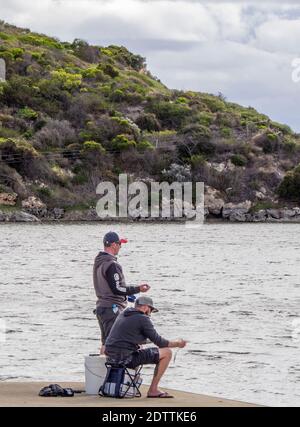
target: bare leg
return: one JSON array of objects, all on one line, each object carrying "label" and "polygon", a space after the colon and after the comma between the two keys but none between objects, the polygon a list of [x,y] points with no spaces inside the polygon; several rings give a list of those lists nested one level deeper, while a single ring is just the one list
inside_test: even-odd
[{"label": "bare leg", "polygon": [[156,366],[152,382],[148,391],[148,396],[155,396],[160,394],[161,392],[158,388],[159,381],[160,381],[163,375],[168,367],[172,357],[172,351],[168,348],[164,348],[159,350],[160,358],[159,364],[157,365]]}]

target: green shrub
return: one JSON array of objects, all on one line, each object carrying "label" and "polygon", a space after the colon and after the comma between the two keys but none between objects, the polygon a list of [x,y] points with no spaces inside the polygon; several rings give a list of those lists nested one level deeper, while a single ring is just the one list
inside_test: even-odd
[{"label": "green shrub", "polygon": [[111,121],[112,123],[117,125],[118,134],[129,134],[133,136],[136,141],[139,138],[140,134],[140,130],[138,126],[132,121],[130,119],[126,119],[123,117],[112,117]]},{"label": "green shrub", "polygon": [[44,46],[49,48],[62,49],[63,49],[63,45],[58,41],[54,39],[46,37],[46,36],[30,34],[26,34],[28,35],[22,35],[17,38],[21,41],[21,42],[35,46]]},{"label": "green shrub", "polygon": [[191,109],[185,105],[171,103],[171,102],[164,101],[154,102],[156,101],[150,103],[147,108],[147,112],[154,113],[160,121],[163,127],[166,128],[181,129],[187,121],[191,113]]},{"label": "green shrub", "polygon": [[212,156],[215,152],[216,147],[214,143],[211,142],[211,131],[207,127],[200,125],[196,124],[192,124],[187,126],[181,131],[181,135],[183,135],[183,141],[179,144],[178,149],[179,156],[183,159],[189,159],[193,155],[203,155]]},{"label": "green shrub", "polygon": [[184,97],[178,97],[175,102],[178,104],[186,104],[188,103],[188,99]]},{"label": "green shrub", "polygon": [[191,164],[194,169],[206,163],[206,161],[205,156],[204,156],[200,154],[195,154],[191,156],[190,161]]},{"label": "green shrub", "polygon": [[141,57],[140,55],[136,55],[128,51],[124,46],[119,46],[111,45],[106,48],[101,48],[101,53],[109,57],[110,58],[112,58],[126,66],[130,67],[137,71],[139,71],[145,68],[145,58]]},{"label": "green shrub", "polygon": [[236,154],[231,157],[231,161],[235,166],[242,167],[246,166],[248,162],[245,156],[238,154]]},{"label": "green shrub", "polygon": [[83,145],[83,152],[89,152],[94,151],[102,153],[105,153],[105,149],[104,148],[100,143],[93,141],[85,141]]},{"label": "green shrub", "polygon": [[137,145],[138,150],[141,151],[150,150],[154,150],[154,146],[148,141],[144,140],[140,142]]},{"label": "green shrub", "polygon": [[3,46],[0,46],[0,58],[2,58],[5,60],[15,61],[17,59],[22,57],[24,53],[24,49],[20,48],[10,48],[10,49]]},{"label": "green shrub", "polygon": [[28,140],[32,138],[34,134],[33,130],[30,129],[28,130],[27,131],[23,133],[22,137]]},{"label": "green shrub", "polygon": [[282,132],[283,134],[288,135],[292,135],[293,133],[292,129],[287,125],[282,124],[275,122],[272,121],[270,124],[270,126],[276,130],[278,130]]},{"label": "green shrub", "polygon": [[220,131],[221,136],[225,138],[230,138],[232,136],[232,132],[230,128],[224,127],[225,128],[221,128]]},{"label": "green shrub", "polygon": [[107,79],[105,76],[104,72],[98,67],[92,67],[81,71],[83,78],[88,79],[94,79],[94,80],[102,82],[106,80]]},{"label": "green shrub", "polygon": [[79,39],[75,39],[71,45],[69,46],[72,50],[75,55],[84,61],[91,63],[96,63],[99,61],[100,57],[100,51],[98,47],[96,46],[90,46],[85,40]]},{"label": "green shrub", "polygon": [[223,111],[226,109],[226,105],[224,101],[218,97],[212,95],[206,94],[201,94],[201,100],[209,109],[212,113],[215,113],[219,111]]},{"label": "green shrub", "polygon": [[125,92],[124,94],[124,91],[120,89],[117,89],[111,93],[110,96],[110,100],[113,102],[122,102],[127,100],[127,96]]},{"label": "green shrub", "polygon": [[214,115],[211,113],[203,111],[204,112],[200,112],[198,116],[198,123],[201,125],[208,127],[213,124],[214,119]]},{"label": "green shrub", "polygon": [[105,64],[101,66],[101,68],[104,73],[112,78],[115,78],[119,76],[119,71],[113,65],[109,64]]},{"label": "green shrub", "polygon": [[293,170],[288,172],[279,186],[278,191],[279,196],[284,199],[296,201],[300,201],[300,165],[299,165]]},{"label": "green shrub", "polygon": [[127,135],[121,134],[117,136],[112,140],[112,148],[115,150],[119,151],[123,151],[131,148],[135,148],[137,144],[136,143],[134,140],[128,139]]},{"label": "green shrub", "polygon": [[84,171],[81,172],[75,175],[72,179],[72,183],[75,185],[83,185],[87,183],[88,181],[88,177],[86,172]]},{"label": "green shrub", "polygon": [[61,87],[61,88],[70,91],[76,89],[77,89],[81,86],[82,82],[82,75],[80,74],[72,74],[62,69],[51,71],[51,75],[54,81],[59,83]]},{"label": "green shrub", "polygon": [[141,130],[145,130],[149,132],[158,131],[162,128],[161,127],[160,124],[155,115],[156,114],[150,113],[142,113],[135,121]]},{"label": "green shrub", "polygon": [[266,138],[262,144],[264,153],[267,154],[273,153],[277,151],[279,147],[279,143],[278,136],[272,133],[267,133],[266,136]]},{"label": "green shrub", "polygon": [[4,126],[0,127],[0,138],[8,139],[11,138],[15,138],[19,136],[19,132],[16,130],[10,128],[2,127]]},{"label": "green shrub", "polygon": [[278,208],[278,207],[274,202],[268,201],[259,201],[252,206],[250,210],[250,213],[255,214],[255,213],[261,211],[259,210],[274,209]]},{"label": "green shrub", "polygon": [[241,112],[241,116],[242,118],[250,121],[259,122],[264,122],[268,123],[270,120],[268,116],[258,113],[253,107],[243,108],[242,107],[240,108]]},{"label": "green shrub", "polygon": [[13,37],[5,33],[1,32],[0,33],[0,39],[5,40],[9,40],[13,39]]},{"label": "green shrub", "polygon": [[50,199],[52,195],[52,191],[46,186],[42,187],[40,187],[37,191],[38,195],[40,196],[42,200],[45,200],[46,197],[47,201],[49,197]]},{"label": "green shrub", "polygon": [[208,141],[211,137],[211,132],[209,128],[205,126],[197,124],[190,124],[183,128],[181,132],[181,134],[199,141],[204,141],[202,140]]},{"label": "green shrub", "polygon": [[38,156],[38,152],[35,150],[31,144],[24,140],[15,138],[0,138],[0,149],[1,151],[6,150],[10,152],[12,154],[22,154],[24,155],[29,154],[34,157],[34,156]]},{"label": "green shrub", "polygon": [[290,137],[286,137],[283,141],[283,142],[282,146],[284,151],[291,154],[296,152],[300,147],[300,145],[297,144],[295,140]]},{"label": "green shrub", "polygon": [[232,112],[218,112],[216,116],[216,123],[222,128],[232,128],[240,125],[240,117],[238,113]]},{"label": "green shrub", "polygon": [[24,119],[29,120],[36,120],[38,117],[38,113],[32,109],[28,107],[23,107],[25,108],[20,109],[18,113],[19,116]]}]

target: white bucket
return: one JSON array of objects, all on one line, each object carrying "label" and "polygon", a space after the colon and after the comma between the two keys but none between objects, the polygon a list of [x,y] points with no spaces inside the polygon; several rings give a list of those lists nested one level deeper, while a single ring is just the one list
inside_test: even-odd
[{"label": "white bucket", "polygon": [[105,379],[107,369],[105,365],[106,361],[106,357],[98,355],[90,355],[85,357],[85,382],[86,394],[91,395],[98,395],[99,390]]}]

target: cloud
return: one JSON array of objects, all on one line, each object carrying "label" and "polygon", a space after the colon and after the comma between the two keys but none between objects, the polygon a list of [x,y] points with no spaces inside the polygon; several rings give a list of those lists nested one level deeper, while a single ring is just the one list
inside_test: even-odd
[{"label": "cloud", "polygon": [[300,132],[300,118],[297,112],[300,85],[292,81],[292,59],[300,55],[298,44],[300,37],[300,6],[298,1],[289,0],[285,2],[280,1],[198,0],[43,0],[43,2],[14,0],[0,0],[1,17],[11,23],[70,41],[79,37],[99,45],[120,44],[146,57],[151,71],[170,87],[215,92],[221,91],[231,100],[247,105],[252,105],[279,121],[287,122]]},{"label": "cloud", "polygon": [[299,41],[300,39],[300,19],[281,19],[277,18],[264,23],[259,27],[258,27],[255,33],[256,37],[255,38],[254,44],[261,49],[270,51],[271,52],[281,52],[285,53],[287,52],[295,54],[300,53]]}]

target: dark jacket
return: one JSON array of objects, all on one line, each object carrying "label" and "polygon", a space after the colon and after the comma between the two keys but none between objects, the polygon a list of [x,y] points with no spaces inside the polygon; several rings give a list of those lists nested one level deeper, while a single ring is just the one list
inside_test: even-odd
[{"label": "dark jacket", "polygon": [[148,339],[160,348],[168,347],[169,341],[163,338],[157,333],[149,316],[133,308],[128,308],[119,315],[114,324],[106,341],[106,354],[110,357],[114,358],[117,357],[121,359],[125,358],[137,350],[141,344],[144,344]]},{"label": "dark jacket", "polygon": [[139,293],[140,291],[140,287],[130,286],[127,287],[121,265],[117,262],[117,258],[106,252],[100,252],[95,259],[93,271],[93,278],[94,286],[97,298],[97,307],[109,308],[116,304],[121,310],[127,307],[127,296]]}]

